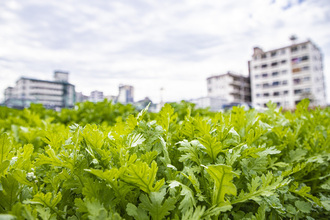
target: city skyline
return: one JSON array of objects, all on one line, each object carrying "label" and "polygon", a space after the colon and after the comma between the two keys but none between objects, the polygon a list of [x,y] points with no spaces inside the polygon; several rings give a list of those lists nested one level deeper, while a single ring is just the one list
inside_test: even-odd
[{"label": "city skyline", "polygon": [[6,87],[14,85],[21,76],[50,80],[49,74],[55,70],[64,70],[70,73],[69,81],[76,86],[76,91],[88,94],[94,90],[99,90],[108,95],[118,94],[118,84],[128,84],[134,86],[135,100],[140,100],[147,96],[154,102],[159,102],[162,88],[164,101],[176,101],[206,96],[206,78],[230,71],[248,76],[248,64],[253,52],[253,47],[258,46],[266,51],[292,44],[288,38],[294,33],[298,38],[297,43],[311,39],[323,52],[324,74],[327,86],[327,103],[330,99],[330,21],[330,5],[327,0],[265,1],[260,0],[224,2],[204,1],[161,2],[149,1],[120,1],[99,3],[73,0],[65,3],[45,2],[38,0],[28,0],[20,3],[14,0],[5,0],[0,3],[0,75],[0,101],[3,97],[3,92]]}]

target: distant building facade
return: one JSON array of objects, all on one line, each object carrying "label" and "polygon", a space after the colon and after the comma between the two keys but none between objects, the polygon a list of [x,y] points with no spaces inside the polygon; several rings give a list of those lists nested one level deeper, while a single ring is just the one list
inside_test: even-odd
[{"label": "distant building facade", "polygon": [[81,102],[88,101],[89,100],[89,96],[85,95],[81,92],[76,92],[76,98],[75,96],[76,100],[76,103]]},{"label": "distant building facade", "polygon": [[102,91],[95,90],[91,92],[89,97],[89,101],[93,102],[97,102],[105,100],[104,99],[104,95]]},{"label": "distant building facade", "polygon": [[216,97],[227,101],[227,103],[236,102],[251,102],[251,98],[250,83],[249,77],[247,77],[229,72],[221,75],[212,76],[207,78],[207,91],[208,97]]},{"label": "distant building facade", "polygon": [[8,87],[5,91],[5,105],[12,107],[27,107],[31,103],[40,103],[49,108],[58,108],[56,107],[65,108],[72,107],[75,102],[75,86],[68,82],[68,72],[58,71],[54,71],[54,81],[42,80],[24,77],[22,77],[16,81],[15,87]]},{"label": "distant building facade", "polygon": [[223,107],[224,105],[228,103],[226,99],[218,97],[212,97],[208,96],[206,97],[202,97],[194,99],[189,100],[188,102],[194,103],[196,108],[208,108],[212,111],[220,111]]},{"label": "distant building facade", "polygon": [[134,101],[134,87],[129,85],[119,85],[119,93],[117,98],[117,102],[124,103],[122,104],[133,103]]},{"label": "distant building facade", "polygon": [[255,47],[252,59],[249,63],[249,69],[252,93],[252,103],[255,105],[266,106],[266,103],[270,100],[285,108],[290,109],[294,108],[296,104],[305,98],[309,98],[312,105],[317,106],[315,105],[325,106],[326,104],[325,82],[323,72],[323,60],[321,51],[314,43],[309,40],[308,41],[296,44],[296,42],[288,46],[268,51],[263,51],[260,47]]}]

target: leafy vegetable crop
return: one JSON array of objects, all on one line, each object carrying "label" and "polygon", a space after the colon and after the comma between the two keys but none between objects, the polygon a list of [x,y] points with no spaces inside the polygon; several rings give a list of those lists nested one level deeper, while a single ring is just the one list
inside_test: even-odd
[{"label": "leafy vegetable crop", "polygon": [[140,220],[155,219],[296,219],[327,219],[330,214],[330,108],[308,110],[308,100],[303,100],[297,107],[296,112],[283,112],[272,103],[268,103],[268,109],[264,112],[234,107],[231,112],[216,113],[205,110],[196,110],[190,103],[166,104],[159,113],[148,113],[147,108],[137,113],[132,106],[125,106],[105,101],[97,104],[89,103],[81,103],[73,110],[51,111],[37,105],[25,110],[16,110],[0,107],[0,219],[136,219]]}]

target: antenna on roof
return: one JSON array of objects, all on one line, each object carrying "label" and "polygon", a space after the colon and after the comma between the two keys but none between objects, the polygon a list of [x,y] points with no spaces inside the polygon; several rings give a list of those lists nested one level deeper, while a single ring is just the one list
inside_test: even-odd
[{"label": "antenna on roof", "polygon": [[289,39],[291,40],[292,44],[295,44],[297,39],[296,35],[291,35],[291,37]]}]

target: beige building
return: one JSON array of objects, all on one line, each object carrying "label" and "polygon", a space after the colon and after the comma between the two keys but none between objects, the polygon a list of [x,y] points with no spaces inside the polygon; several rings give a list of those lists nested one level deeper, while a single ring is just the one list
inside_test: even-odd
[{"label": "beige building", "polygon": [[265,106],[270,99],[278,105],[288,109],[294,108],[296,104],[304,98],[309,98],[314,106],[318,105],[322,106],[326,106],[325,82],[323,72],[323,60],[321,51],[314,43],[309,40],[301,43],[294,43],[288,46],[268,51],[263,51],[260,47],[255,47],[252,59],[249,63],[249,70],[251,83],[252,97],[252,103],[255,105]]},{"label": "beige building", "polygon": [[229,72],[221,75],[212,76],[207,78],[207,91],[208,97],[219,98],[222,100],[226,100],[227,103],[240,102],[251,102],[250,84],[249,77],[247,77]]}]

